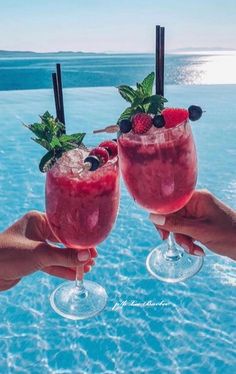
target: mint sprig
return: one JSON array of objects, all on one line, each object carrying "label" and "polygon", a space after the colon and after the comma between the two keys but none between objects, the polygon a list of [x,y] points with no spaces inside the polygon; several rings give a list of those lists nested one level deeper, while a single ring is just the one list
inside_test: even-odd
[{"label": "mint sprig", "polygon": [[25,128],[26,127],[36,135],[36,138],[31,139],[43,147],[48,151],[42,158],[39,164],[39,168],[41,172],[47,172],[55,163],[62,155],[65,152],[77,148],[83,144],[82,142],[86,133],[77,133],[69,135],[65,134],[65,125],[57,120],[47,111],[40,117],[42,122],[28,125],[24,124]]},{"label": "mint sprig", "polygon": [[128,108],[125,109],[118,119],[117,123],[124,119],[129,119],[135,114],[141,112],[153,114],[159,114],[164,107],[164,103],[168,101],[162,95],[152,95],[153,87],[155,76],[154,71],[146,76],[142,82],[136,84],[136,89],[126,85],[122,85],[118,87],[118,91],[123,98],[131,104]]}]

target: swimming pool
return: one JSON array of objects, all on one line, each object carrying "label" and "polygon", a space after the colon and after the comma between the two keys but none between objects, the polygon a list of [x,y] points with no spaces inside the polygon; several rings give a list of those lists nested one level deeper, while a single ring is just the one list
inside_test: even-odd
[{"label": "swimming pool", "polygon": [[[61,280],[39,273],[24,279],[17,287],[0,295],[0,373],[93,373],[139,373],[173,373],[182,374],[232,373],[236,371],[235,349],[236,337],[235,309],[236,303],[236,265],[231,261],[208,252],[203,269],[193,278],[184,283],[173,285],[158,282],[150,277],[145,268],[145,259],[150,249],[160,242],[155,229],[147,219],[147,213],[134,204],[122,184],[122,195],[120,212],[116,226],[108,239],[100,245],[97,264],[87,278],[98,282],[105,286],[109,297],[108,305],[100,315],[87,321],[77,322],[65,320],[54,313],[49,304],[49,294]],[[0,204],[1,208],[0,229],[4,229],[9,224],[30,209],[44,210],[44,176],[38,170],[38,163],[43,151],[30,140],[30,133],[21,125],[20,120],[27,122],[35,121],[37,114],[41,114],[47,109],[54,113],[53,94],[50,90],[0,92],[0,114],[1,134],[0,157]],[[167,86],[166,93],[170,105],[177,106],[201,105],[206,112],[201,120],[192,125],[199,156],[199,170],[198,187],[208,189],[236,209],[236,85],[215,86]],[[124,103],[113,88],[81,88],[65,90],[65,107],[68,132],[83,130],[89,133],[85,142],[90,145],[103,139],[102,135],[95,137],[91,134],[92,130],[114,122],[123,108]],[[125,305],[118,307],[116,303],[129,303],[135,302],[141,305]],[[148,302],[156,306],[142,305]]]}]

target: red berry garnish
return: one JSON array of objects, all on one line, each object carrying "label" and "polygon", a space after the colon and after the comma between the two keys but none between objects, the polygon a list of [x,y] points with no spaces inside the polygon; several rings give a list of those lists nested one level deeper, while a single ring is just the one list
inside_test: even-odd
[{"label": "red berry garnish", "polygon": [[117,144],[116,142],[111,140],[112,141],[104,141],[98,145],[100,146],[98,147],[102,147],[104,148],[108,151],[110,159],[111,159],[117,156],[118,153]]},{"label": "red berry garnish", "polygon": [[166,109],[162,110],[161,114],[164,118],[165,126],[165,128],[171,128],[176,126],[182,123],[187,121],[189,118],[189,113],[187,109],[179,108],[164,108]]},{"label": "red berry garnish", "polygon": [[100,162],[100,166],[104,165],[109,159],[109,155],[108,151],[104,148],[100,147],[95,147],[97,148],[92,149],[89,154],[91,156],[96,156],[99,160]]},{"label": "red berry garnish", "polygon": [[138,113],[132,117],[132,128],[134,133],[137,134],[143,134],[147,132],[152,126],[152,118],[149,114],[145,113]]}]

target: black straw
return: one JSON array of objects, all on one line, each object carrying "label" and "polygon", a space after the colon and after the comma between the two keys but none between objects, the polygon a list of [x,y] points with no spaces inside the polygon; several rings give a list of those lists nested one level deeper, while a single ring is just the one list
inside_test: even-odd
[{"label": "black straw", "polygon": [[60,106],[58,92],[57,77],[56,73],[52,73],[53,88],[54,92],[54,96],[56,111],[56,116],[59,121],[61,121],[60,116]]},{"label": "black straw", "polygon": [[60,123],[61,121],[64,125],[65,123],[64,107],[63,98],[62,84],[61,71],[61,66],[60,64],[56,64],[57,78],[58,95],[59,99],[60,115]]},{"label": "black straw", "polygon": [[160,39],[160,26],[158,25],[156,25],[156,37],[155,54],[155,67],[156,87],[155,85],[156,90],[156,94],[159,94],[160,87],[159,86],[160,82],[159,75],[159,61]]},{"label": "black straw", "polygon": [[160,77],[161,79],[161,84],[160,82],[161,90],[161,95],[164,96],[164,66],[165,48],[165,28],[163,27],[161,27],[160,32],[161,30],[160,41],[160,49],[161,47],[160,56],[160,63],[161,69],[160,67],[161,73]]},{"label": "black straw", "polygon": [[164,27],[160,27],[160,25],[156,25],[156,41],[155,60],[155,64],[156,84],[156,94],[163,96],[164,96],[164,64],[165,44],[165,29]]}]

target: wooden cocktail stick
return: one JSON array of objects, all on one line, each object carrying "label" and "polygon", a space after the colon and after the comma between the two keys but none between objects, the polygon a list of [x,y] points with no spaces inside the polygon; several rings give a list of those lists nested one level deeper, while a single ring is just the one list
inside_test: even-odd
[{"label": "wooden cocktail stick", "polygon": [[117,125],[110,125],[103,129],[95,130],[93,132],[94,134],[106,132],[104,133],[115,133],[119,131],[119,126]]}]

